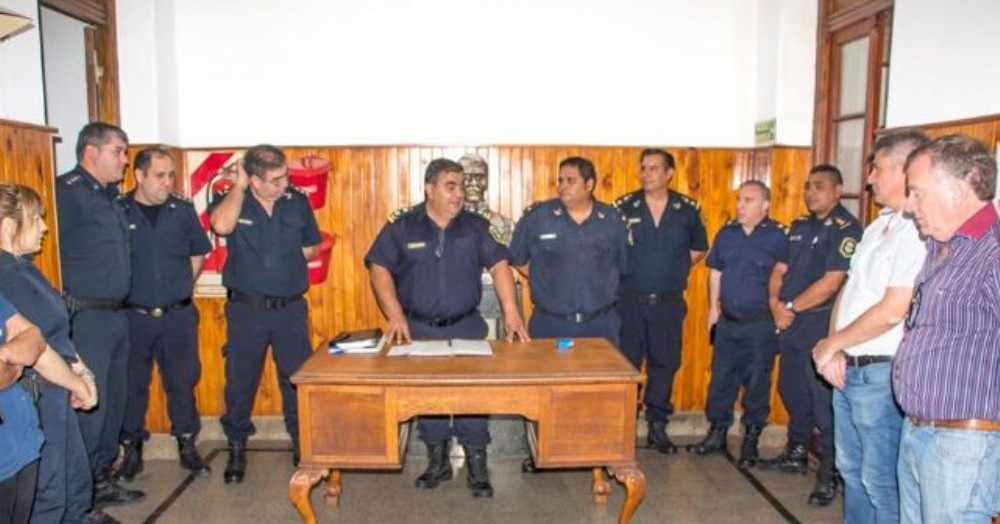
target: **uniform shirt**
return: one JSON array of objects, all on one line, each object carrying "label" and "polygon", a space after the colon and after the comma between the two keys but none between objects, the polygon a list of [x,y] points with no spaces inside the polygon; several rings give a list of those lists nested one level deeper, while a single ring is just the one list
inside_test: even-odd
[{"label": "uniform shirt", "polygon": [[[306,196],[290,187],[274,203],[270,217],[248,187],[235,229],[225,238],[228,255],[223,271],[223,285],[229,290],[256,297],[291,297],[303,294],[309,288],[307,263],[301,249],[320,244],[321,238],[315,217]],[[221,195],[213,204],[217,205],[225,196]]]},{"label": "uniform shirt", "polygon": [[[928,253],[918,278],[903,340],[894,361],[893,384],[897,399],[905,414],[930,420],[967,419],[1000,420],[1000,225],[995,208],[988,203],[944,244],[931,240],[927,242]],[[948,249],[943,259],[935,266],[935,261],[943,249]]]},{"label": "uniform shirt", "polygon": [[65,304],[58,292],[40,272],[30,259],[23,257],[16,257],[7,251],[0,251],[0,294],[10,301],[25,318],[39,328],[47,343],[68,362],[76,362],[76,350],[70,338],[70,318]]},{"label": "uniform shirt", "polygon": [[737,318],[750,318],[768,311],[768,281],[774,265],[787,248],[787,232],[786,227],[766,217],[747,235],[739,222],[734,220],[722,228],[716,236],[706,262],[709,267],[721,272],[720,289],[720,299],[724,313]]},{"label": "uniform shirt", "polygon": [[131,279],[130,270],[130,248],[127,224],[121,209],[114,203],[118,186],[110,185],[106,187],[79,165],[72,171],[57,178],[56,195],[58,213],[59,247],[61,261],[63,288],[68,294],[78,298],[92,298],[114,300],[123,300],[127,296]]},{"label": "uniform shirt", "polygon": [[146,307],[160,307],[175,304],[190,297],[194,286],[194,276],[192,272],[191,257],[205,254],[211,251],[212,246],[200,223],[193,204],[172,194],[159,208],[155,224],[151,224],[147,215],[134,199],[134,191],[119,199],[132,233],[132,282],[128,300],[130,304]]},{"label": "uniform shirt", "polygon": [[691,264],[690,251],[708,251],[707,235],[698,204],[686,196],[671,190],[668,193],[668,200],[658,226],[654,225],[654,219],[646,203],[643,191],[639,190],[621,197],[615,202],[615,206],[626,217],[628,230],[628,257],[630,270],[621,283],[622,288],[628,291],[646,293],[683,292],[686,288]]},{"label": "uniform shirt", "polygon": [[[834,320],[837,331],[844,328],[881,300],[889,287],[912,288],[926,256],[926,249],[913,221],[901,211],[895,212],[885,207],[876,220],[867,227],[851,261],[848,279],[845,284],[837,315]],[[894,355],[903,336],[904,323],[900,322],[890,330],[875,338],[845,349],[845,353],[855,356],[866,355]]]},{"label": "uniform shirt", "polygon": [[[0,390],[0,415],[3,421],[0,425],[0,481],[8,480],[23,468],[39,458],[39,452],[44,441],[38,418],[37,409],[25,388],[19,382]],[[0,344],[7,343],[6,322],[18,311],[5,299],[0,296]]]},{"label": "uniform shirt", "polygon": [[558,197],[527,208],[515,229],[511,244],[513,265],[520,266],[530,263],[530,276],[531,298],[534,303],[552,314],[567,315],[578,313],[591,314],[609,306],[615,302],[621,274],[628,272],[628,264],[626,240],[627,232],[623,218],[615,208],[595,200],[590,216],[580,225],[575,222]]},{"label": "uniform shirt", "polygon": [[480,215],[463,210],[442,229],[426,214],[425,202],[393,213],[374,241],[365,258],[366,267],[376,264],[385,268],[392,274],[398,299],[405,312],[429,319],[444,319],[455,318],[475,310],[481,298],[482,290],[481,278],[482,270],[510,258],[509,251],[490,234],[490,222]]},{"label": "uniform shirt", "polygon": [[[792,300],[821,278],[829,271],[845,271],[849,269],[850,260],[862,231],[856,218],[839,203],[826,218],[821,220],[811,214],[801,216],[794,221],[789,232],[789,242],[787,252],[778,260],[788,265],[788,271],[784,276],[779,296],[782,303]],[[836,299],[832,296],[824,303],[811,309],[829,308]]]}]

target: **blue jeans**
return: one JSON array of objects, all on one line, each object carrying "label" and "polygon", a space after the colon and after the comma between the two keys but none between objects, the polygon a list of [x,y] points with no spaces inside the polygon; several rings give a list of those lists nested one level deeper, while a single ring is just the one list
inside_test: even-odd
[{"label": "blue jeans", "polygon": [[832,400],[833,404],[836,463],[844,483],[844,524],[879,523],[897,523],[899,519],[899,504],[896,472],[901,428],[903,417],[894,399],[891,386],[892,362],[885,362],[860,367],[848,366],[844,391],[834,390]]},{"label": "blue jeans", "polygon": [[1000,432],[945,429],[914,425],[908,420],[903,423],[898,469],[901,505],[901,522],[906,523],[974,523],[989,524],[993,515],[1000,511]]}]

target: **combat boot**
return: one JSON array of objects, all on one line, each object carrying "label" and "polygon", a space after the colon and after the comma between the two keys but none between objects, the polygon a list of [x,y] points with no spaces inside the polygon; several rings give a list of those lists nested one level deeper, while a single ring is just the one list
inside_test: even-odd
[{"label": "combat boot", "polygon": [[439,442],[427,444],[428,461],[429,461],[427,468],[415,481],[415,486],[419,489],[432,489],[437,487],[441,481],[452,480],[453,473],[449,459],[449,441],[445,440]]},{"label": "combat boot", "polygon": [[649,447],[663,454],[670,455],[677,453],[677,447],[670,440],[666,433],[667,421],[649,421],[648,428],[647,442]]},{"label": "combat boot", "polygon": [[177,438],[180,465],[196,475],[205,475],[211,472],[210,467],[204,462],[197,449],[195,443],[195,436],[192,434],[181,434]]},{"label": "combat boot", "polygon": [[783,452],[777,456],[771,459],[767,459],[759,461],[759,469],[767,471],[777,471],[789,473],[793,473],[806,474],[808,470],[808,452],[805,444],[789,442]]},{"label": "combat boot", "polygon": [[142,455],[143,439],[126,439],[121,442],[123,450],[123,456],[117,474],[117,478],[127,482],[133,481],[137,475],[143,471],[144,467]]},{"label": "combat boot", "polygon": [[701,442],[687,446],[687,451],[700,455],[707,455],[719,453],[725,453],[727,450],[727,433],[730,426],[716,423],[712,423],[708,433]]},{"label": "combat boot", "polygon": [[748,469],[753,467],[759,462],[759,453],[758,449],[759,437],[763,429],[761,426],[752,426],[748,425],[745,429],[745,433],[741,448],[741,452],[740,457],[737,463],[738,468],[743,469]]},{"label": "combat boot", "polygon": [[487,463],[487,453],[485,448],[476,448],[464,447],[465,452],[467,472],[467,485],[471,490],[474,498],[493,497],[493,489],[489,481]]},{"label": "combat boot", "polygon": [[818,506],[822,507],[830,505],[834,500],[836,496],[836,476],[833,469],[833,458],[822,458],[817,473],[816,483],[814,489],[810,494],[808,498],[808,504],[811,506]]},{"label": "combat boot", "polygon": [[242,483],[245,475],[246,465],[246,455],[247,439],[233,440],[228,441],[228,458],[226,468],[224,472],[224,481],[226,484],[235,483]]}]

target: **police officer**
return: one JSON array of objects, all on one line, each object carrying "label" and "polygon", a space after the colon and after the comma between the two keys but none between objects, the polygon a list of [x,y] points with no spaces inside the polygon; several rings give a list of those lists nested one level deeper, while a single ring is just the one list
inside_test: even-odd
[{"label": "police officer", "polygon": [[[477,309],[482,294],[481,274],[484,267],[490,270],[502,308],[508,340],[516,336],[523,340],[528,339],[515,301],[513,277],[508,264],[509,252],[491,232],[487,217],[463,209],[465,191],[462,164],[441,157],[430,162],[425,171],[425,203],[395,212],[376,238],[365,258],[375,296],[389,323],[389,339],[397,343],[416,339],[485,338],[488,327]],[[454,432],[466,452],[468,483],[474,497],[492,497],[493,490],[488,477],[486,448],[490,440],[486,416],[454,416]],[[426,471],[417,478],[415,485],[421,489],[433,489],[442,481],[452,479],[448,445],[453,432],[447,416],[418,418],[419,437],[427,445],[429,461]]]},{"label": "police officer", "polygon": [[126,489],[119,484],[110,470],[119,450],[119,435],[124,417],[128,374],[128,325],[124,307],[131,281],[129,236],[127,223],[121,208],[114,203],[127,162],[127,136],[123,130],[111,124],[95,122],[83,127],[79,133],[76,148],[78,163],[75,169],[57,178],[56,194],[63,293],[70,311],[72,340],[78,352],[93,371],[101,401],[95,410],[77,413],[94,477],[95,505],[129,503],[144,498],[144,492]]},{"label": "police officer", "polygon": [[198,311],[191,299],[195,279],[211,246],[191,202],[171,194],[176,178],[175,164],[168,152],[161,148],[148,148],[137,153],[134,166],[137,185],[135,190],[120,198],[132,235],[132,285],[127,301],[130,332],[129,392],[121,438],[124,452],[118,473],[123,480],[130,481],[143,470],[142,443],[150,437],[144,425],[148,400],[153,361],[157,362],[166,395],[172,435],[177,439],[181,466],[197,474],[204,474],[210,471],[195,448],[195,436],[201,428],[193,391],[200,375],[201,368],[198,352]]},{"label": "police officer", "polygon": [[790,416],[786,449],[776,457],[759,463],[762,469],[805,474],[807,470],[807,443],[815,425],[819,430],[820,464],[815,488],[807,500],[812,505],[828,505],[835,496],[833,468],[834,450],[830,387],[816,373],[811,361],[811,351],[818,341],[827,335],[830,315],[835,296],[845,279],[850,260],[862,231],[855,217],[840,204],[843,183],[840,171],[832,165],[818,165],[810,170],[805,186],[805,200],[809,213],[796,219],[790,228],[788,252],[778,260],[771,274],[768,286],[769,306],[778,330],[780,355],[779,392]]},{"label": "police officer", "polygon": [[614,204],[627,219],[629,272],[622,280],[618,296],[618,310],[622,318],[622,351],[638,369],[646,359],[647,381],[644,394],[649,446],[663,454],[674,454],[678,450],[666,435],[666,426],[673,410],[671,399],[674,376],[680,365],[683,322],[687,309],[683,296],[691,266],[703,258],[708,248],[707,236],[698,204],[686,196],[669,189],[668,184],[674,175],[675,163],[672,155],[661,149],[645,149],[640,156],[642,189],[622,196]]},{"label": "police officer", "polygon": [[744,469],[754,466],[758,459],[758,439],[769,417],[771,376],[777,349],[777,340],[774,323],[768,308],[767,283],[776,261],[787,249],[787,232],[784,226],[768,218],[770,191],[764,183],[756,180],[743,182],[738,191],[736,219],[719,230],[707,259],[707,264],[711,269],[708,283],[709,307],[708,328],[715,329],[711,379],[705,413],[711,426],[705,440],[686,448],[700,456],[727,451],[726,435],[733,420],[733,406],[741,386],[745,388],[742,420],[745,430],[738,466]]},{"label": "police officer", "polygon": [[[590,161],[581,157],[569,157],[560,162],[557,181],[559,197],[528,206],[515,229],[511,243],[513,264],[529,279],[533,311],[528,328],[531,337],[603,337],[617,346],[622,322],[614,306],[621,273],[627,271],[626,231],[622,216],[611,205],[595,200],[593,193],[596,183],[596,170]],[[522,465],[522,471],[534,472],[536,467],[530,455]]]},{"label": "police officer", "polygon": [[225,403],[226,411],[221,420],[228,442],[229,453],[224,479],[226,483],[241,483],[245,475],[247,438],[256,431],[250,417],[268,346],[272,346],[283,403],[285,426],[293,441],[293,463],[297,464],[299,451],[297,399],[290,377],[311,354],[307,303],[303,296],[308,288],[307,261],[317,256],[321,239],[315,217],[306,197],[289,186],[286,155],[273,145],[259,145],[248,149],[238,165],[238,172],[233,189],[213,206],[209,220],[215,232],[227,239],[228,257],[223,272],[223,284],[229,293],[225,311],[227,326]]}]

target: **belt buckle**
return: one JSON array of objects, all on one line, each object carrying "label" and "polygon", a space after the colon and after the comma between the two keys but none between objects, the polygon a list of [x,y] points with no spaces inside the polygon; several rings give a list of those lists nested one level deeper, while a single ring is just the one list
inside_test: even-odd
[{"label": "belt buckle", "polygon": [[149,315],[154,318],[159,318],[163,316],[164,312],[163,308],[159,307],[157,307],[149,310]]}]

